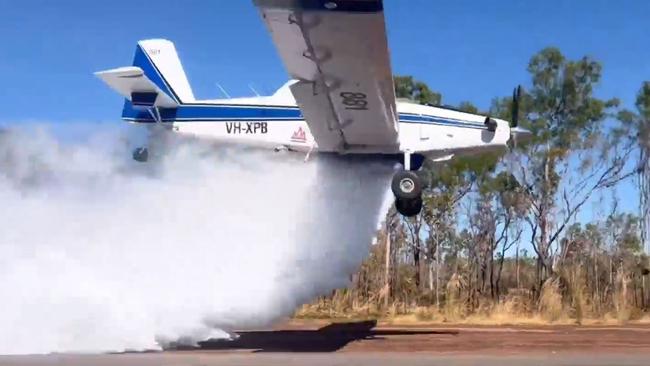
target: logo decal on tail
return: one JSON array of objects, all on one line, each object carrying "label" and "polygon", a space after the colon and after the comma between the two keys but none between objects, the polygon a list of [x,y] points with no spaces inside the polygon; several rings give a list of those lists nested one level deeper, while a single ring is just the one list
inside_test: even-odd
[{"label": "logo decal on tail", "polygon": [[294,142],[302,143],[306,143],[306,134],[302,127],[299,127],[293,134],[291,138],[291,141]]}]

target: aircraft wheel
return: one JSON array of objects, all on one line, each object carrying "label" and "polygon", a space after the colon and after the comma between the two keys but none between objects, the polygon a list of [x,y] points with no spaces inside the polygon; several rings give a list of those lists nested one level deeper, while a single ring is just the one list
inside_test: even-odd
[{"label": "aircraft wheel", "polygon": [[391,185],[392,191],[397,199],[408,200],[420,199],[422,192],[422,182],[418,175],[412,171],[400,171],[394,175]]},{"label": "aircraft wheel", "polygon": [[140,147],[133,150],[133,158],[135,161],[142,162],[147,162],[148,160],[149,155],[148,150],[146,147]]},{"label": "aircraft wheel", "polygon": [[422,199],[419,197],[415,199],[406,200],[400,199],[396,199],[395,204],[397,211],[402,215],[406,217],[411,217],[415,216],[419,214],[422,208],[423,202],[422,204]]}]

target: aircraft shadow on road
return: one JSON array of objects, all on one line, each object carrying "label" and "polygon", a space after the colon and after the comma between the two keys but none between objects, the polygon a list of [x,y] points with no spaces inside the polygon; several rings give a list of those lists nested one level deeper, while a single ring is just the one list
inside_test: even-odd
[{"label": "aircraft shadow on road", "polygon": [[446,335],[455,336],[459,332],[452,330],[433,331],[429,330],[405,329],[394,330],[386,329],[374,329],[377,321],[365,321],[361,322],[334,323],[316,330],[290,330],[238,332],[239,337],[233,340],[211,340],[200,343],[199,350],[250,350],[254,352],[333,352],[342,348],[351,342],[362,340],[381,340],[386,336],[433,335]]}]

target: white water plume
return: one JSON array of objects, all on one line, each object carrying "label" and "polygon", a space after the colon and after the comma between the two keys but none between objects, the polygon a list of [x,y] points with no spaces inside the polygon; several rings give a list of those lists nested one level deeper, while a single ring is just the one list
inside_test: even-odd
[{"label": "white water plume", "polygon": [[303,164],[304,155],[208,146],[194,142],[178,143],[157,160],[144,165],[131,161],[129,151],[118,133],[98,133],[84,143],[63,143],[45,131],[13,129],[0,133],[0,354],[67,352],[95,352],[155,349],[182,338],[196,341],[225,334],[219,331],[264,326],[293,312],[298,305],[346,283],[366,255],[377,225],[392,170],[390,164],[321,156]]}]

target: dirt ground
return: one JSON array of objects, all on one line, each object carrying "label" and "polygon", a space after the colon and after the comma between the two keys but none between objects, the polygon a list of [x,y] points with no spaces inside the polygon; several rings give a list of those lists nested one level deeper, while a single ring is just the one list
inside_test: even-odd
[{"label": "dirt ground", "polygon": [[407,326],[379,326],[373,321],[334,323],[308,321],[287,323],[269,330],[238,332],[239,337],[233,341],[214,340],[201,343],[199,347],[188,347],[162,352],[129,353],[94,355],[61,354],[37,356],[0,356],[0,366],[28,365],[103,366],[115,365],[172,366],[185,365],[218,366],[250,365],[317,366],[345,365],[376,366],[392,365],[497,366],[625,366],[650,366],[650,325],[618,326],[474,327],[461,326],[427,327],[413,325]]},{"label": "dirt ground", "polygon": [[269,330],[239,332],[237,339],[230,341],[210,341],[201,343],[201,350],[276,352],[419,352],[442,354],[486,354],[509,355],[540,353],[582,353],[641,352],[650,354],[650,325],[620,326],[554,326],[532,327],[477,327],[455,326],[444,327],[402,326],[379,326],[373,321],[358,322],[321,324],[323,322],[291,322]]}]

